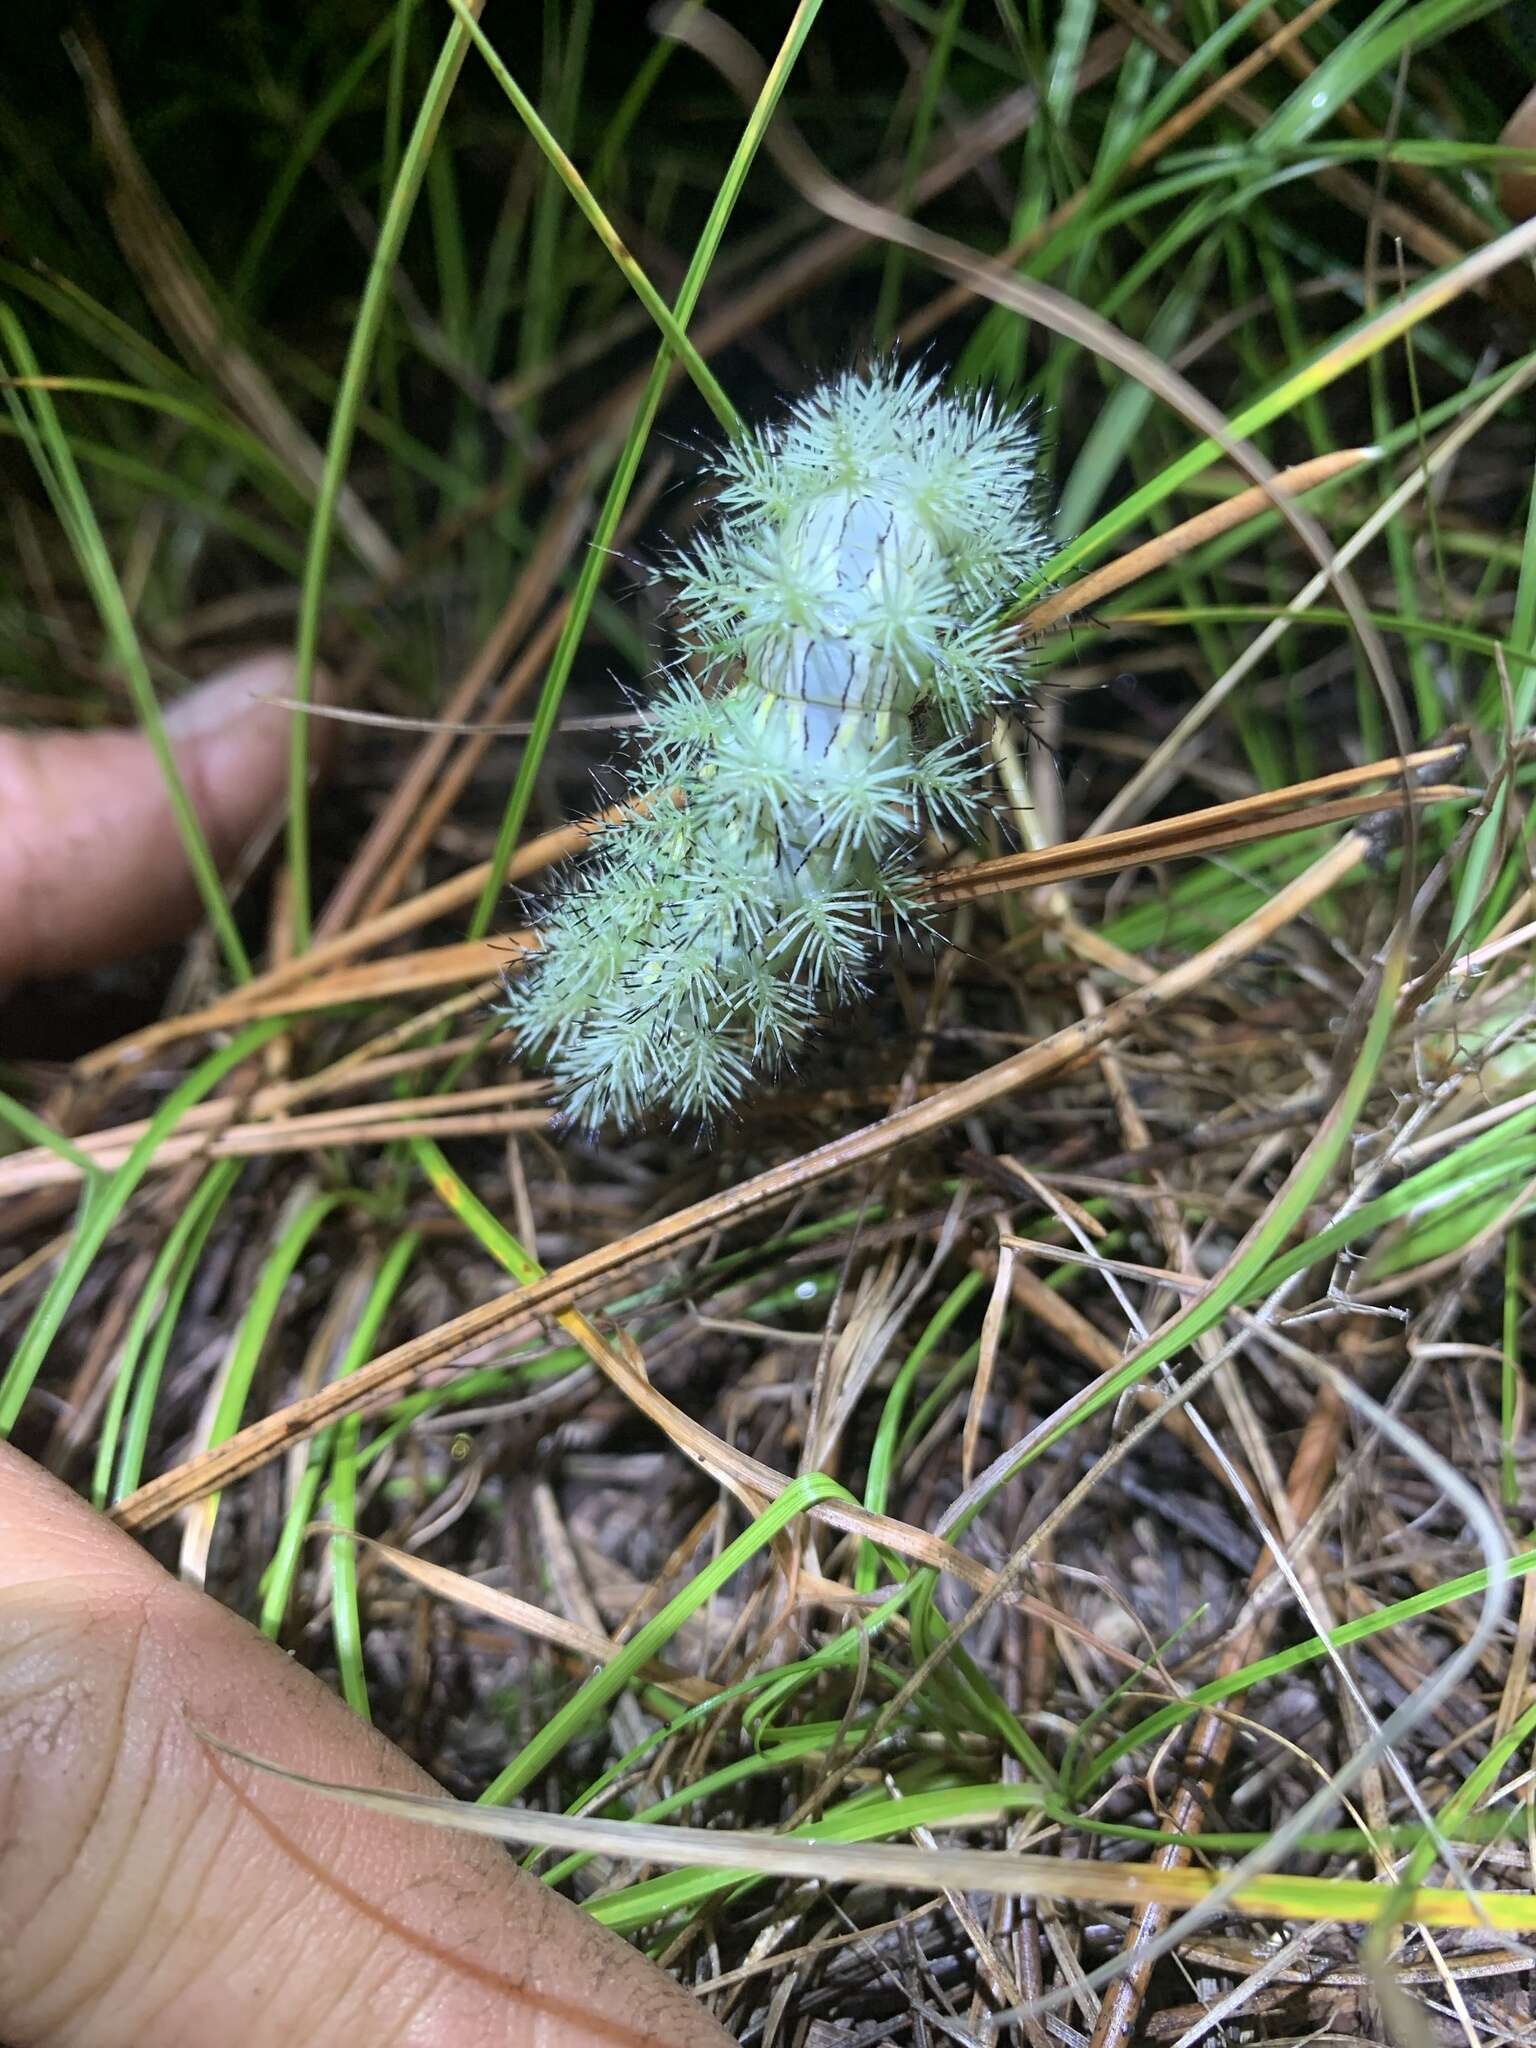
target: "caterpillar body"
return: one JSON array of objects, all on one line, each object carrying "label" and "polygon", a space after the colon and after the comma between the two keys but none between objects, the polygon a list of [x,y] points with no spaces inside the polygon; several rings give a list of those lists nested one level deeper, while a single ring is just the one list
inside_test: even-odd
[{"label": "caterpillar body", "polygon": [[506,991],[505,1013],[520,1052],[544,1055],[566,1115],[581,1127],[628,1126],[653,1111],[710,1122],[731,1109],[755,1079],[791,1062],[825,1008],[862,988],[885,925],[919,918],[909,847],[924,818],[965,828],[986,801],[986,773],[972,743],[977,717],[1019,697],[1025,679],[1022,649],[999,630],[1005,606],[1046,554],[1034,507],[1035,434],[1026,421],[981,397],[945,395],[934,378],[882,367],[837,378],[717,456],[719,523],[675,564],[684,659],[668,672],[637,746],[638,781],[659,795],[605,830],[543,921],[540,947]]}]

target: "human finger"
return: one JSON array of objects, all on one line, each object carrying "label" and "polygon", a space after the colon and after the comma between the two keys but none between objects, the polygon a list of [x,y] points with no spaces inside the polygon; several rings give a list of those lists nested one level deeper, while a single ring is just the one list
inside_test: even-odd
[{"label": "human finger", "polygon": [[321,1779],[419,1791],[431,1781],[301,1667],[212,1599],[168,1576],[135,1544],[17,1452],[0,1444],[0,2039],[21,2048],[288,2048],[321,2040],[330,2048],[728,2048],[728,2038],[691,1997],[637,1953],[524,1872],[496,1844],[341,1805],[222,1760],[195,1728]]}]

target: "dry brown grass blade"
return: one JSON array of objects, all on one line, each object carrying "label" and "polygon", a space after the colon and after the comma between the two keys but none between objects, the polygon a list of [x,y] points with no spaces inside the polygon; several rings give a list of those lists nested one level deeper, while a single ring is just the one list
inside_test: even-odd
[{"label": "dry brown grass blade", "polygon": [[[220,1754],[344,1804],[501,1840],[674,1868],[715,1868],[832,1883],[1048,1898],[1127,1906],[1153,1899],[1184,1910],[1198,1910],[1219,1881],[1214,1873],[1085,1859],[981,1850],[832,1842],[801,1836],[584,1817],[456,1801],[439,1794],[376,1790],[315,1778],[223,1741],[201,1728],[200,1739]],[[1372,1924],[1390,1895],[1368,1882],[1335,1878],[1306,1887],[1260,1876],[1234,1889],[1231,1909],[1259,1918]],[[1441,1890],[1417,1888],[1401,1903],[1404,1915],[1425,1925],[1526,1930],[1533,1917],[1529,1894]],[[1005,1817],[1007,1809],[978,1810],[965,1825]]]},{"label": "dry brown grass blade", "polygon": [[[1466,754],[1466,738],[1458,734],[1428,749],[1367,764],[1193,812],[1031,852],[1008,855],[966,868],[939,871],[928,879],[925,890],[934,901],[948,903],[1118,871],[1144,860],[1189,857],[1268,837],[1399,807],[1404,799],[1403,781],[1432,771],[1455,772]],[[1407,793],[1416,802],[1464,798],[1469,793],[1454,784],[1415,784]],[[1399,786],[1376,795],[1341,796],[1367,782],[1395,779]],[[1333,803],[1312,800],[1334,797]]]},{"label": "dry brown grass blade", "polygon": [[1270,508],[1273,491],[1294,498],[1376,457],[1376,449],[1364,447],[1337,451],[1276,472],[1268,489],[1253,486],[1198,514],[1046,598],[1023,616],[1016,629],[1020,635],[1035,635],[1091,607],[1132,582]]},{"label": "dry brown grass blade", "polygon": [[485,981],[485,1001],[495,993],[501,969],[532,937],[525,933],[484,941],[471,941],[396,957],[304,985],[291,982],[279,992],[256,983],[199,1011],[161,1020],[80,1059],[74,1071],[84,1081],[138,1065],[162,1049],[190,1038],[235,1028],[259,1018],[322,1010],[356,1002],[362,1003],[469,982]]},{"label": "dry brown grass blade", "polygon": [[[370,917],[329,938],[320,940],[297,961],[270,968],[257,976],[239,993],[244,997],[263,996],[308,981],[318,973],[340,965],[457,910],[478,897],[490,873],[491,863],[485,860],[401,903]],[[619,820],[617,809],[597,818],[580,820],[535,837],[521,847],[509,865],[507,881],[512,884],[579,854],[602,824]]]},{"label": "dry brown grass blade", "polygon": [[[65,42],[84,84],[94,136],[114,179],[108,207],[123,252],[164,325],[312,497],[323,474],[324,455],[300,426],[256,361],[236,342],[202,284],[185,234],[151,181],[134,146],[101,42],[93,32],[72,31]],[[337,504],[337,519],[358,558],[378,577],[393,577],[400,564],[396,549],[354,492],[344,487]]]},{"label": "dry brown grass blade", "polygon": [[[402,840],[414,843],[413,822],[420,819],[439,785],[456,737],[446,729],[429,736],[406,768],[390,798],[360,843],[316,925],[320,940],[346,928],[392,901],[395,891],[385,880],[395,872]],[[489,635],[441,707],[445,726],[468,719],[499,671],[530,630],[590,516],[590,496],[583,479],[560,501]]]},{"label": "dry brown grass blade", "polygon": [[974,1474],[977,1447],[987,1398],[995,1370],[998,1347],[1006,1319],[1013,1278],[1015,1253],[1009,1241],[1003,1238],[996,1257],[992,1288],[984,1318],[976,1367],[963,1425],[961,1466],[962,1484],[969,1487]]},{"label": "dry brown grass blade", "polygon": [[472,1031],[444,1041],[429,1036],[437,1027],[481,1011],[495,993],[496,983],[475,985],[430,1007],[428,1011],[412,1014],[359,1043],[331,1063],[288,1084],[288,1106],[313,1097],[344,1092],[405,1071],[419,1072],[428,1065],[453,1060],[485,1043],[482,1031]]},{"label": "dry brown grass blade", "polygon": [[[115,1071],[179,1041],[269,1017],[397,997],[498,975],[537,940],[528,930],[424,950],[326,976],[322,970],[430,918],[445,914],[475,896],[489,868],[485,863],[264,975],[200,1011],[162,1020],[83,1057],[74,1070],[83,1080]],[[1143,861],[1194,857],[1266,838],[1379,813],[1402,805],[1402,790],[1312,804],[1308,800],[1369,781],[1455,768],[1465,753],[1465,741],[1454,739],[1411,755],[1398,756],[1177,817],[932,875],[923,886],[931,902],[948,905],[996,894],[1106,874]],[[510,864],[513,878],[536,871],[587,845],[593,830],[624,815],[617,807],[599,820],[584,821],[532,840]],[[1469,793],[1454,784],[1431,783],[1408,792],[1414,803],[1463,800]]]},{"label": "dry brown grass blade", "polygon": [[52,1261],[65,1253],[73,1239],[74,1233],[72,1229],[47,1239],[0,1276],[0,1296],[23,1284],[35,1274],[45,1269]]},{"label": "dry brown grass blade", "polygon": [[[1205,832],[1191,829],[1172,841],[1160,842],[1154,838],[1146,850],[1110,850],[1094,840],[1045,849],[1039,853],[1004,856],[970,870],[947,871],[927,892],[935,902],[956,903],[1020,889],[1114,873],[1143,860],[1188,858],[1298,831],[1402,809],[1402,793],[1347,798]],[[1417,805],[1445,801],[1469,801],[1473,793],[1455,785],[1436,784],[1410,791],[1408,800]]]},{"label": "dry brown grass blade", "polygon": [[[287,1114],[288,1087],[263,1088],[247,1105],[227,1096],[197,1106],[155,1152],[155,1169],[166,1169],[192,1158],[246,1157],[352,1143],[380,1143],[420,1131],[445,1134],[542,1128],[550,1121],[548,1108],[514,1108],[548,1095],[550,1084],[541,1079],[413,1099],[393,1098],[297,1115]],[[84,1169],[47,1147],[35,1147],[0,1160],[0,1198],[80,1180]],[[107,1173],[119,1167],[149,1126],[143,1120],[90,1133],[78,1141],[78,1148]],[[248,1113],[244,1121],[233,1120],[243,1107]]]},{"label": "dry brown grass blade", "polygon": [[424,1372],[516,1330],[533,1330],[545,1316],[570,1310],[578,1300],[702,1236],[779,1206],[805,1190],[880,1158],[1082,1060],[1246,957],[1355,870],[1373,850],[1369,835],[1352,832],[1260,908],[1197,954],[1123,996],[1092,1019],[1086,1018],[878,1123],[862,1128],[580,1257],[533,1284],[514,1289],[373,1360],[349,1377],[248,1426],[221,1444],[141,1487],[115,1510],[122,1525],[135,1530],[154,1526],[190,1503],[248,1474],[343,1414],[370,1412],[414,1386]]},{"label": "dry brown grass blade", "polygon": [[[484,941],[463,941],[351,968],[253,1000],[221,1004],[216,1013],[204,1012],[199,1029],[219,1029],[263,1017],[311,1011],[357,1003],[367,1004],[482,979],[507,965],[519,952],[537,943],[530,932],[514,932]],[[142,1037],[153,1044],[148,1031]]]},{"label": "dry brown grass blade", "polygon": [[[301,956],[268,969],[235,992],[198,1011],[161,1020],[85,1055],[73,1068],[78,1078],[91,1079],[140,1062],[149,1054],[186,1037],[236,1026],[258,1016],[281,1014],[288,1008],[323,1009],[332,998],[315,1001],[313,988],[291,1004],[267,1000],[279,992],[312,983],[324,969],[355,959],[359,954],[454,911],[478,896],[491,870],[486,861],[315,946]],[[630,809],[643,806],[643,799],[535,837],[518,850],[506,869],[509,885],[578,854],[604,825],[621,822]],[[486,948],[479,970],[502,965],[530,938],[515,934],[463,945],[460,960],[469,962],[473,945]],[[457,970],[435,979],[436,968],[421,966],[427,978],[420,986],[444,985],[464,976]],[[427,964],[450,949],[430,949],[401,959]]]},{"label": "dry brown grass blade", "polygon": [[[382,1563],[444,1601],[551,1644],[599,1666],[609,1663],[621,1646],[607,1636],[385,1542],[347,1530],[347,1539],[362,1545]],[[689,1704],[716,1697],[723,1689],[717,1682],[680,1672],[659,1661],[643,1667],[642,1678]],[[313,1533],[338,1534],[330,1524],[314,1524]]]}]

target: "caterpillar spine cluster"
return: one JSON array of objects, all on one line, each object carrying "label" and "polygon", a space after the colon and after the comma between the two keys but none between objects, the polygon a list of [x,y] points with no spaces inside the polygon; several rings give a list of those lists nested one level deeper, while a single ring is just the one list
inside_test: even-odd
[{"label": "caterpillar spine cluster", "polygon": [[753,1080],[792,1061],[825,1007],[860,990],[887,922],[917,915],[907,848],[924,817],[965,828],[984,803],[988,779],[971,741],[978,717],[1018,697],[1024,681],[1022,650],[998,629],[1006,606],[1046,552],[1033,507],[1035,436],[1026,421],[978,396],[947,396],[932,377],[879,368],[836,379],[716,457],[720,520],[676,565],[683,655],[651,707],[635,763],[641,787],[670,793],[607,829],[547,914],[538,950],[506,991],[505,1013],[520,1052],[543,1055],[573,1123],[626,1127],[653,1110],[708,1122],[734,1107]]}]

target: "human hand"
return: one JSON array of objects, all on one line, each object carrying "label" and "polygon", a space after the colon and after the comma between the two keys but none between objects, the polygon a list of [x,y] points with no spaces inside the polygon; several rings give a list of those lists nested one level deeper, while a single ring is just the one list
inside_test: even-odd
[{"label": "human hand", "polygon": [[[221,1759],[196,1728],[318,1778],[417,1791],[431,1782],[308,1673],[209,1597],[170,1578],[136,1545],[14,1450],[0,1444],[0,2039],[10,2048],[507,2048],[728,2048],[728,2038],[689,1996],[638,1954],[525,1873],[494,1844],[339,1805]],[[189,924],[197,903],[149,750],[134,735],[0,737],[0,979],[52,972],[121,955]],[[227,860],[280,796],[286,767],[287,715],[257,699],[286,693],[288,668],[277,658],[247,665],[197,692],[170,720],[181,767],[216,855]]]}]

